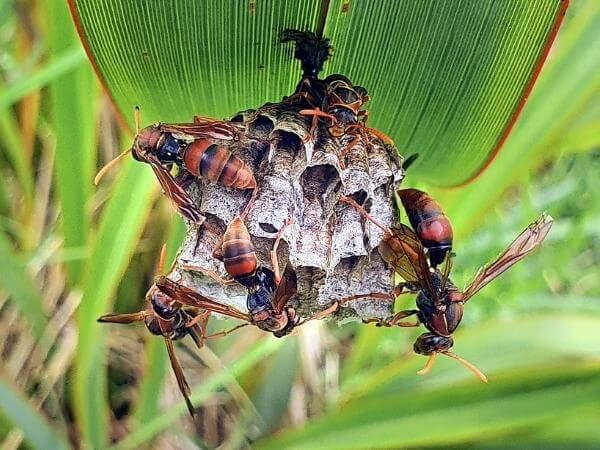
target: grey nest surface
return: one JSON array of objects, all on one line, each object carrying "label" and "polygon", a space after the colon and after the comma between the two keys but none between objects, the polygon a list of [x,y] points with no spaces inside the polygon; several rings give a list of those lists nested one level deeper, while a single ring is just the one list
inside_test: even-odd
[{"label": "grey nest surface", "polygon": [[[357,135],[352,133],[335,138],[329,134],[326,121],[320,120],[314,134],[310,134],[312,117],[299,114],[299,108],[285,104],[266,104],[258,109],[245,111],[230,119],[245,129],[241,141],[220,143],[242,159],[254,170],[259,190],[254,205],[245,220],[260,264],[272,268],[269,255],[277,233],[288,218],[294,222],[285,229],[277,252],[281,272],[289,264],[297,274],[297,294],[289,301],[302,317],[310,316],[344,297],[373,292],[391,293],[393,286],[393,271],[382,259],[377,249],[383,235],[381,230],[364,219],[355,209],[338,201],[341,195],[352,196],[383,224],[392,225],[398,220],[393,197],[403,177],[402,160],[395,148],[385,144],[374,136],[364,139],[345,154],[344,162],[340,164],[340,156]],[[227,277],[222,263],[212,256],[227,225],[242,212],[252,192],[232,189],[199,179],[187,189],[207,219],[208,226],[189,223],[186,235],[170,277],[206,296],[245,311],[247,290],[237,283],[224,286],[203,273],[187,269],[190,264],[215,271],[223,277]],[[347,304],[333,316],[338,320],[350,318],[389,318],[393,306],[390,301],[358,300]]]}]

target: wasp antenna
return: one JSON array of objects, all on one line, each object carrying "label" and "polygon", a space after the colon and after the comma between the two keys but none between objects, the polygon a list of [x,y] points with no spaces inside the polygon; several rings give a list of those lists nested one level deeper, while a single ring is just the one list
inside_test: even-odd
[{"label": "wasp antenna", "polygon": [[426,375],[430,371],[433,366],[435,362],[435,359],[436,353],[431,353],[433,354],[429,355],[428,359],[425,365],[421,370],[417,371],[418,376],[419,375]]},{"label": "wasp antenna", "polygon": [[166,260],[167,248],[166,243],[162,245],[159,259],[157,267],[157,274],[162,275],[163,275],[165,262]]},{"label": "wasp antenna", "polygon": [[134,113],[134,119],[136,134],[138,134],[141,128],[141,115],[139,106],[135,106]]},{"label": "wasp antenna", "polygon": [[446,350],[443,354],[452,358],[458,361],[462,364],[469,370],[475,374],[479,379],[485,383],[488,383],[488,380],[485,374],[474,365],[468,361],[462,358],[454,353]]},{"label": "wasp antenna", "polygon": [[98,185],[101,180],[104,176],[111,168],[132,151],[130,147],[130,149],[126,150],[109,162],[103,167],[100,170],[96,175],[94,179],[94,185]]}]

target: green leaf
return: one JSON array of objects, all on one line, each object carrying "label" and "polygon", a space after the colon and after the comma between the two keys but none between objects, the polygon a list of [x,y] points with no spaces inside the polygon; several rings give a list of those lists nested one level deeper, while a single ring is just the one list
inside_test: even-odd
[{"label": "green leaf", "polygon": [[[55,175],[54,181],[58,190],[61,208],[62,228],[66,247],[78,247],[86,245],[91,224],[90,206],[89,202],[92,195],[92,181],[95,163],[95,145],[97,122],[97,97],[98,85],[89,66],[82,66],[55,79],[50,86],[51,117],[56,140]],[[73,50],[77,37],[71,27],[68,9],[63,0],[54,0],[44,3],[49,25],[49,48],[53,57],[50,67],[65,64],[63,55],[73,54],[67,60],[74,68],[79,57],[77,51]],[[82,265],[75,262],[67,262],[71,282],[75,284],[83,276]]]},{"label": "green leaf", "polygon": [[285,413],[289,406],[289,402],[292,386],[296,378],[298,363],[298,358],[299,348],[297,339],[289,339],[273,356],[269,361],[257,391],[253,397],[253,402],[262,420],[262,434],[265,434],[276,429],[285,416]]},{"label": "green leaf", "polygon": [[0,230],[0,290],[9,295],[14,303],[29,323],[36,337],[40,338],[47,324],[48,320],[42,308],[43,303],[41,295],[35,284],[27,272],[21,257],[15,252],[10,241],[4,232]]},{"label": "green leaf", "polygon": [[124,162],[111,197],[104,211],[92,250],[90,259],[85,268],[86,276],[83,285],[84,294],[78,311],[79,339],[73,375],[74,405],[76,415],[84,442],[94,448],[105,448],[108,429],[108,409],[106,403],[106,358],[105,337],[108,330],[106,325],[101,325],[96,321],[99,316],[110,311],[111,299],[136,247],[150,211],[156,186],[152,171],[142,168],[131,158]]},{"label": "green leaf", "polygon": [[454,361],[440,357],[432,372],[423,379],[414,373],[424,363],[422,356],[401,357],[376,371],[371,378],[363,378],[352,396],[339,404],[322,417],[314,419],[300,429],[289,430],[256,443],[255,448],[402,448],[414,446],[428,447],[453,445],[464,446],[502,436],[518,436],[523,430],[536,429],[541,437],[555,426],[556,421],[573,414],[584,414],[597,408],[597,397],[600,393],[599,370],[600,349],[588,343],[598,341],[600,317],[581,314],[532,314],[510,321],[494,320],[462,330],[456,335],[456,351],[489,373],[490,383],[485,386]]},{"label": "green leaf", "polygon": [[30,447],[35,449],[56,450],[65,450],[70,448],[67,442],[62,436],[58,436],[55,432],[52,425],[44,418],[39,413],[22,395],[17,388],[7,381],[0,377],[0,414],[9,422],[14,426],[20,429],[23,433],[25,440]]},{"label": "green leaf", "polygon": [[189,120],[195,114],[223,117],[291,94],[300,76],[299,63],[291,58],[291,46],[277,45],[278,35],[285,28],[310,29],[331,38],[336,51],[324,71],[344,73],[371,93],[370,124],[393,137],[403,154],[421,153],[412,171],[423,179],[442,186],[463,183],[478,173],[498,150],[519,112],[543,62],[569,1],[553,0],[518,0],[473,2],[466,0],[351,2],[347,0],[313,1],[209,2],[144,0],[136,3],[89,0],[71,0],[70,4],[81,36],[99,76],[122,113],[128,118],[135,105],[142,106],[144,122]]},{"label": "green leaf", "polygon": [[85,54],[79,44],[74,44],[71,48],[56,56],[51,62],[29,76],[19,79],[12,84],[5,87],[2,93],[0,93],[0,110],[4,109],[11,106],[29,93],[44,87],[49,83],[78,67],[85,61]]}]

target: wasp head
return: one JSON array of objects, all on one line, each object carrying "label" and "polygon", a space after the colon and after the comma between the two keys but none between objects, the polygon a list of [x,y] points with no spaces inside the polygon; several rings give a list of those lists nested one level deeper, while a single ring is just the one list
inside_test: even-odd
[{"label": "wasp head", "polygon": [[414,344],[413,348],[416,353],[424,355],[430,355],[434,353],[443,352],[448,351],[452,347],[454,343],[452,338],[438,335],[431,333],[422,333],[417,339]]},{"label": "wasp head", "polygon": [[132,154],[134,158],[139,161],[145,161],[145,154],[154,152],[157,147],[162,136],[162,133],[157,125],[152,125],[142,129],[137,133],[132,146]]}]

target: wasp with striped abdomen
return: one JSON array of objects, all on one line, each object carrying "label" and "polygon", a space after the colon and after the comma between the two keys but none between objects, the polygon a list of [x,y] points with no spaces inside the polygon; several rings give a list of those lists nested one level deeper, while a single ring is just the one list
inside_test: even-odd
[{"label": "wasp with striped abdomen", "polygon": [[[199,224],[204,221],[204,217],[184,189],[185,182],[190,176],[205,179],[229,187],[239,189],[252,189],[256,193],[256,181],[250,167],[221,143],[225,141],[237,141],[242,132],[238,125],[233,123],[196,117],[194,123],[179,123],[175,124],[157,123],[139,130],[139,109],[136,108],[136,134],[132,147],[107,164],[96,176],[95,183],[97,184],[106,171],[127,154],[132,153],[134,159],[150,164],[164,191],[176,208],[185,218]],[[176,180],[171,174],[170,168],[175,163],[181,171]]]}]

